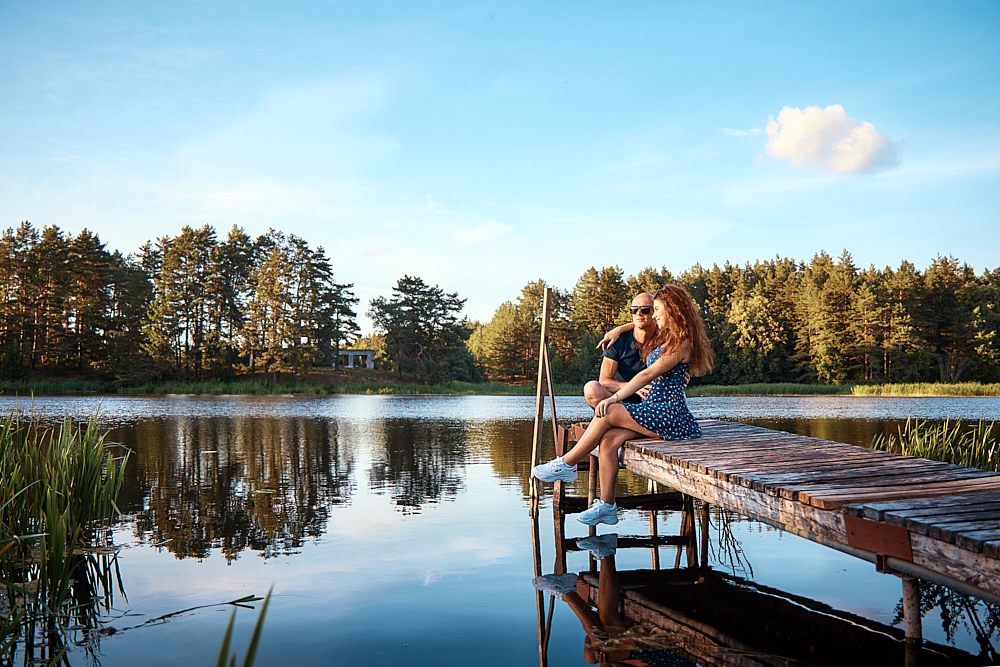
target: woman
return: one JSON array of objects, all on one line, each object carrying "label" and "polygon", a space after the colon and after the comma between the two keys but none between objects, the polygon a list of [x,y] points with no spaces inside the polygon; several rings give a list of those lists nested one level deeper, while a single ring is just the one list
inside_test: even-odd
[{"label": "woman", "polygon": [[[617,508],[614,495],[615,481],[619,466],[618,452],[627,440],[643,437],[671,440],[697,438],[702,431],[686,406],[684,391],[686,371],[696,377],[709,373],[713,364],[713,353],[701,318],[690,295],[680,286],[667,284],[654,295],[653,316],[658,328],[657,333],[643,345],[642,353],[647,367],[611,396],[597,404],[594,417],[578,442],[567,454],[533,468],[532,475],[543,481],[576,481],[577,464],[599,445],[601,494],[591,507],[579,516],[578,520],[588,525],[617,524]],[[620,402],[649,383],[650,387],[642,403],[634,404]]]}]

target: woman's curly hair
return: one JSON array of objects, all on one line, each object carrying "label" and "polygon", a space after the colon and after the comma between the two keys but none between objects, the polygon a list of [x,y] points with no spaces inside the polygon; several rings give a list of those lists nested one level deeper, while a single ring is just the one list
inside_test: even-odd
[{"label": "woman's curly hair", "polygon": [[654,301],[661,302],[672,319],[675,326],[660,329],[654,337],[643,345],[642,354],[645,359],[655,348],[663,347],[665,352],[671,352],[677,349],[684,339],[689,339],[691,346],[690,371],[693,376],[701,376],[710,372],[714,364],[714,355],[703,320],[699,313],[691,296],[684,288],[675,284],[665,284],[654,296]]}]

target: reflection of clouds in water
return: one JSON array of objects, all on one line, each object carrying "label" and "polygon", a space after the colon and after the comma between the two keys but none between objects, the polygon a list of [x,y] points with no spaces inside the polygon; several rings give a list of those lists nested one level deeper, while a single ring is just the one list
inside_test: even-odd
[{"label": "reflection of clouds in water", "polygon": [[450,540],[446,548],[453,552],[465,552],[479,561],[484,563],[497,562],[511,556],[515,553],[510,544],[488,540],[476,537],[463,536]]}]

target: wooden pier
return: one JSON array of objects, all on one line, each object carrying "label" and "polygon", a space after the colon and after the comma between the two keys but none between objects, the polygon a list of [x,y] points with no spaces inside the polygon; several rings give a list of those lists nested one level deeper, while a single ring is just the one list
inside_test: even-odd
[{"label": "wooden pier", "polygon": [[875,563],[880,571],[936,582],[992,602],[1000,602],[1000,474],[725,421],[700,421],[703,437],[685,441],[633,440],[625,444],[624,468],[686,494]]}]

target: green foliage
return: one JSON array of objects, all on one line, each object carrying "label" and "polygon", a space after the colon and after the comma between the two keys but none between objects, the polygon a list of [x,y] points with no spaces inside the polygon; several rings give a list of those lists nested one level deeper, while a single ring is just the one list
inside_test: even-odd
[{"label": "green foliage", "polygon": [[457,380],[473,381],[479,379],[475,362],[465,342],[472,332],[458,316],[466,300],[458,298],[457,293],[445,293],[440,287],[428,285],[419,277],[403,276],[397,283],[390,298],[379,297],[371,301],[369,313],[377,331],[385,336],[384,358],[402,380],[404,374],[426,381]]},{"label": "green foliage", "polygon": [[578,329],[590,332],[599,336],[617,324],[627,321],[627,306],[631,297],[621,269],[616,266],[603,268],[599,271],[592,267],[581,276],[573,290],[570,303],[571,309],[571,320]]},{"label": "green foliage", "polygon": [[924,420],[907,420],[906,425],[898,427],[898,433],[887,438],[882,434],[876,435],[872,442],[873,449],[946,462],[995,472],[1000,471],[1000,448],[993,434],[994,423],[981,420],[971,428],[965,427],[961,422],[948,419],[941,423],[931,424]]},{"label": "green foliage", "polygon": [[[288,372],[300,383],[311,368],[338,364],[339,350],[357,341],[354,286],[335,282],[329,257],[300,238],[272,230],[254,240],[236,226],[223,241],[211,226],[181,228],[179,235],[145,243],[133,257],[107,251],[97,235],[87,230],[71,236],[52,226],[39,230],[26,221],[0,234],[0,382],[10,389],[50,378],[97,382],[95,391],[165,381],[225,381],[248,372],[278,385]],[[897,267],[858,269],[846,249],[838,258],[820,251],[808,263],[780,257],[751,264],[695,265],[675,277],[667,267],[647,267],[627,277],[618,266],[586,269],[569,292],[554,288],[548,344],[554,378],[574,383],[596,378],[601,359],[586,348],[614,325],[628,320],[628,301],[640,291],[652,292],[673,279],[689,290],[702,314],[717,358],[713,373],[704,380],[714,384],[813,382],[828,384],[1000,382],[1000,267],[979,275],[952,256],[938,256],[924,272],[905,260]],[[376,366],[422,382],[488,377],[513,382],[529,381],[536,374],[542,299],[548,285],[540,279],[527,282],[518,297],[500,305],[487,323],[459,321],[464,300],[405,275],[389,298],[379,297],[370,304],[378,322]]]},{"label": "green foliage", "polygon": [[27,370],[18,345],[12,342],[0,349],[0,379],[5,380],[21,380],[27,376]]}]

